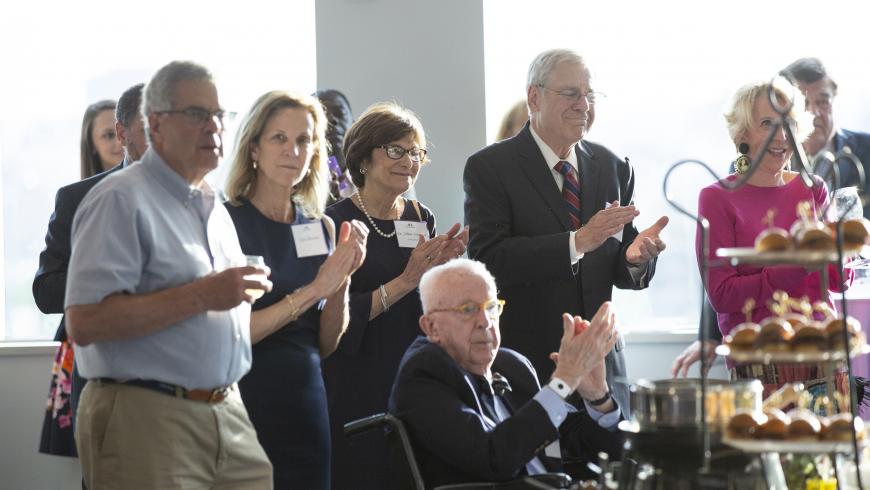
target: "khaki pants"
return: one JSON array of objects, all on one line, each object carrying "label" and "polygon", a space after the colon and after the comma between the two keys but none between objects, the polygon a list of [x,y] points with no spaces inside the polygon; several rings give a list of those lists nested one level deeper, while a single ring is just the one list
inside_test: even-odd
[{"label": "khaki pants", "polygon": [[75,436],[85,482],[90,490],[119,489],[272,489],[272,467],[258,440],[236,387],[223,402],[212,405],[174,397],[151,390],[133,386],[92,381],[87,383],[80,400],[75,427]]}]

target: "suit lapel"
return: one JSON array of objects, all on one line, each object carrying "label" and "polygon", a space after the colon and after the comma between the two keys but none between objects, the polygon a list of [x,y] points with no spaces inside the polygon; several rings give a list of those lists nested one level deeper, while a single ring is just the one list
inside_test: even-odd
[{"label": "suit lapel", "polygon": [[534,139],[527,123],[525,127],[517,137],[520,157],[519,166],[530,182],[532,186],[541,197],[547,206],[561,224],[564,230],[569,231],[574,230],[565,204],[560,191],[554,179],[552,173]]},{"label": "suit lapel", "polygon": [[580,187],[581,215],[581,223],[585,224],[598,210],[602,209],[604,204],[598,202],[598,193],[599,167],[595,161],[595,156],[591,148],[582,141],[575,148],[577,156],[579,169]]}]

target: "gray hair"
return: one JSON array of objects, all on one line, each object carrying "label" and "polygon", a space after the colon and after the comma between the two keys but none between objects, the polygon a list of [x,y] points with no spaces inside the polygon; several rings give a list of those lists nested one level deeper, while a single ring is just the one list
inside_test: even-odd
[{"label": "gray hair", "polygon": [[443,291],[443,287],[441,288],[437,287],[442,276],[448,275],[453,278],[464,277],[466,278],[477,277],[483,279],[487,286],[487,290],[494,296],[497,290],[494,278],[483,263],[477,261],[464,258],[457,258],[451,260],[444,264],[432,268],[423,274],[420,280],[419,289],[424,314],[434,307],[436,293]]},{"label": "gray hair", "polygon": [[142,112],[145,124],[145,133],[150,145],[151,143],[148,117],[151,113],[172,110],[174,103],[176,85],[182,81],[201,81],[214,82],[213,76],[209,70],[203,66],[190,61],[173,61],[158,70],[144,89],[142,105]]},{"label": "gray hair", "polygon": [[140,83],[131,87],[124,92],[119,99],[115,111],[115,119],[125,128],[129,129],[135,117],[139,115],[140,108],[144,83]]},{"label": "gray hair", "polygon": [[536,56],[529,66],[527,81],[527,87],[538,86],[544,86],[548,80],[551,73],[559,64],[563,63],[578,64],[582,66],[590,77],[591,75],[582,58],[576,51],[565,49],[552,49],[541,53]]}]

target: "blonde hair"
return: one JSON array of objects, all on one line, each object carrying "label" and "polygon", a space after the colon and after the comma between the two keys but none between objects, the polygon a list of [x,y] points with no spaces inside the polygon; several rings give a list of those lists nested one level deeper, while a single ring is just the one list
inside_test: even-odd
[{"label": "blonde hair", "polygon": [[320,219],[323,215],[328,193],[329,176],[327,162],[328,154],[325,134],[327,125],[327,120],[321,104],[315,98],[305,95],[294,95],[281,91],[270,91],[258,98],[244,119],[239,130],[226,187],[226,193],[230,203],[237,206],[241,204],[241,199],[250,199],[256,177],[256,171],[253,166],[252,147],[259,139],[267,123],[279,110],[287,108],[303,108],[311,115],[314,125],[309,171],[294,189],[292,198],[309,216]]},{"label": "blonde hair", "polygon": [[[772,88],[775,95],[780,104],[785,104],[792,99],[792,105],[786,116],[793,121],[792,130],[797,143],[802,143],[813,130],[813,116],[805,111],[805,103],[803,95],[786,80],[782,77],[777,77],[772,81],[761,81],[743,86],[735,93],[729,109],[724,115],[730,136],[736,147],[745,133],[751,129],[753,122],[753,110],[755,102],[760,98],[769,103],[769,92]],[[795,89],[788,91],[788,86]],[[750,149],[754,151],[758,149]]]},{"label": "blonde hair", "polygon": [[511,107],[502,120],[496,139],[496,141],[501,141],[513,136],[519,132],[517,128],[521,128],[528,119],[528,109],[526,100],[520,100]]}]

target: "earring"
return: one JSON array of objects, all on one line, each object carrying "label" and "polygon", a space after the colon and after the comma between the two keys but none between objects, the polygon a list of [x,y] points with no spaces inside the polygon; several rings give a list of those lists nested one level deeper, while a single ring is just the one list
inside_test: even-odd
[{"label": "earring", "polygon": [[365,174],[367,173],[367,169],[365,168],[361,168],[360,171],[360,173],[364,175]]},{"label": "earring", "polygon": [[751,161],[748,155],[749,151],[749,147],[747,143],[744,142],[739,144],[738,148],[739,154],[734,163],[736,172],[739,174],[745,174],[749,169],[751,165]]},{"label": "earring", "polygon": [[255,159],[252,163],[252,166],[254,170],[257,170],[258,166],[258,163]]}]

